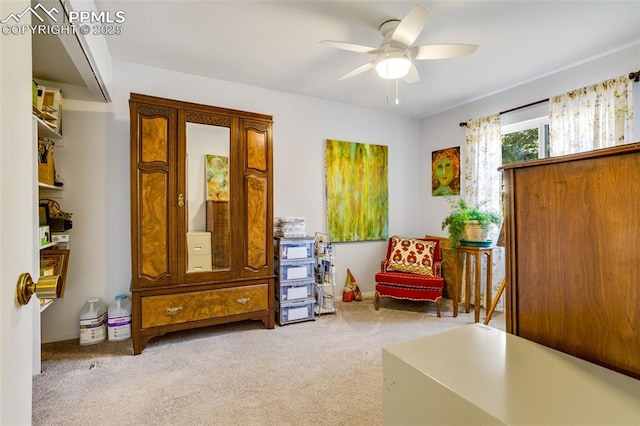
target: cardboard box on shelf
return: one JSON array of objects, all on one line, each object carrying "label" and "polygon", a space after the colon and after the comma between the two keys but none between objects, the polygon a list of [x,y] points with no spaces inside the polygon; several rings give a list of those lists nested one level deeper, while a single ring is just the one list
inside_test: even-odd
[{"label": "cardboard box on shelf", "polygon": [[41,226],[39,227],[40,235],[39,242],[40,240],[40,246],[43,246],[50,243],[50,228],[47,224],[47,226]]}]

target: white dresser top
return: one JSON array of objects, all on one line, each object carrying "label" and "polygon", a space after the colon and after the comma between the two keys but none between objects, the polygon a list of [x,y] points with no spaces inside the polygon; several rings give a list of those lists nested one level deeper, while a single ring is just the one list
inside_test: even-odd
[{"label": "white dresser top", "polygon": [[595,424],[608,425],[640,424],[640,381],[575,357],[481,324],[473,324],[435,335],[387,346],[383,350],[405,362],[502,423],[517,425]]}]

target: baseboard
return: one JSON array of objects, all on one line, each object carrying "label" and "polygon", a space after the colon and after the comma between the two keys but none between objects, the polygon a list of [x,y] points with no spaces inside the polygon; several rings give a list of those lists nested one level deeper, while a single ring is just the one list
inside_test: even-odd
[{"label": "baseboard", "polygon": [[79,335],[74,333],[65,333],[61,334],[55,335],[50,335],[45,338],[43,338],[41,342],[42,344],[46,343],[50,343],[62,341],[73,340],[79,340]]}]

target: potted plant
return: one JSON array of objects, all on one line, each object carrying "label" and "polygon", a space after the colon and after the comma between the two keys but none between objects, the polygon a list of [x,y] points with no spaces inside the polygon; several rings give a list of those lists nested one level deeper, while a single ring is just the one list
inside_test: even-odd
[{"label": "potted plant", "polygon": [[490,230],[492,225],[499,225],[502,221],[502,217],[498,214],[483,208],[482,206],[469,206],[467,202],[461,198],[456,199],[449,199],[452,209],[451,213],[442,221],[442,229],[448,228],[450,243],[452,248],[457,248],[461,241],[474,241],[486,244],[487,240],[487,235]]}]

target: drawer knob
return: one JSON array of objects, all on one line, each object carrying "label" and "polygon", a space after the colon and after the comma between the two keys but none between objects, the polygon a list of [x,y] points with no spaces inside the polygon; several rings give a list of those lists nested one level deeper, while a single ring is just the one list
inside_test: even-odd
[{"label": "drawer knob", "polygon": [[243,298],[239,298],[235,301],[240,304],[246,304],[250,301],[250,297],[245,297]]},{"label": "drawer knob", "polygon": [[170,307],[166,309],[166,314],[170,316],[176,315],[182,312],[182,306],[177,306],[179,307]]}]

